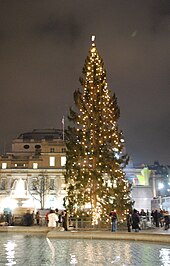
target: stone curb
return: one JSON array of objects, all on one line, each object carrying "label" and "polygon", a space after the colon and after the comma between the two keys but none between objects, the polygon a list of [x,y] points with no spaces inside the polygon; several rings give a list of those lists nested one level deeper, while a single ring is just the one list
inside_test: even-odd
[{"label": "stone curb", "polygon": [[37,234],[46,234],[46,237],[50,238],[63,239],[84,239],[117,240],[141,241],[155,242],[164,243],[169,243],[170,245],[170,232],[168,231],[164,231],[158,232],[154,231],[150,232],[148,231],[136,233],[134,232],[124,232],[126,231],[119,232],[99,231],[58,231],[57,228],[52,230],[51,230],[47,227],[33,227],[13,226],[4,226],[0,227],[0,232],[13,233],[24,233],[32,235]]},{"label": "stone curb", "polygon": [[68,239],[72,238],[73,239],[92,239],[115,240],[121,240],[140,241],[144,241],[164,243],[170,243],[170,235],[166,234],[159,234],[153,233],[155,234],[147,233],[136,233],[130,232],[132,233],[118,232],[114,233],[110,232],[68,232],[62,232],[50,231],[47,235],[48,238]]}]

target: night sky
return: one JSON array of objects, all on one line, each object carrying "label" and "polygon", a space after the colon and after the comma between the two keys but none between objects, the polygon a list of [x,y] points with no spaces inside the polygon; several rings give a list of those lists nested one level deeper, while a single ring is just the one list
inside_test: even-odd
[{"label": "night sky", "polygon": [[[69,107],[73,105],[73,94],[76,89],[81,87],[79,81],[86,56],[91,45],[90,37],[95,33],[97,49],[104,61],[104,65],[106,69],[108,85],[112,93],[116,93],[121,113],[119,124],[124,134],[127,152],[135,163],[151,164],[156,160],[163,164],[170,164],[170,0],[50,0],[0,0],[0,88],[1,92],[0,103],[0,146],[1,152],[9,151],[12,139],[17,137],[20,133],[42,128],[62,128],[62,116],[67,116]],[[67,118],[65,122],[67,127]]]}]

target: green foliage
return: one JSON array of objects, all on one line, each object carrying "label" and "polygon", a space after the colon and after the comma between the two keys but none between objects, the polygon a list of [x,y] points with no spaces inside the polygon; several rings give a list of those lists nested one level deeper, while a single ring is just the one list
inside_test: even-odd
[{"label": "green foliage", "polygon": [[103,61],[99,55],[94,42],[92,46],[86,59],[83,71],[84,76],[80,78],[80,82],[83,88],[82,93],[79,89],[74,92],[74,99],[76,111],[70,109],[68,118],[70,122],[70,126],[66,130],[67,139],[66,143],[67,149],[66,157],[67,155],[65,179],[67,186],[68,195],[65,202],[67,207],[72,213],[85,212],[92,216],[92,220],[97,219],[94,217],[105,217],[114,207],[123,219],[128,209],[130,209],[132,204],[130,196],[130,192],[131,188],[126,179],[123,170],[128,161],[128,157],[124,152],[124,143],[122,131],[118,129],[118,120],[120,116],[120,111],[117,102],[116,94],[111,95],[111,93],[107,86],[106,77],[106,72],[103,67]]}]

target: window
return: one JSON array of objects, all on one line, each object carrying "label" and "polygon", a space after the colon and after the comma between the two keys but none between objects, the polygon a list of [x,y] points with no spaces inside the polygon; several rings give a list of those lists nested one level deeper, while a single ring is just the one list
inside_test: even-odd
[{"label": "window", "polygon": [[17,167],[17,163],[15,163],[15,167]]},{"label": "window", "polygon": [[50,166],[55,166],[55,157],[51,156],[50,157],[49,159],[50,161],[49,160]]},{"label": "window", "polygon": [[5,190],[6,186],[6,179],[2,178],[0,184],[0,190]]},{"label": "window", "polygon": [[7,163],[2,163],[2,169],[6,169],[7,167]]},{"label": "window", "polygon": [[29,145],[27,143],[25,146],[24,144],[24,149],[29,149]]},{"label": "window", "polygon": [[36,191],[37,189],[37,179],[35,178],[32,179],[32,184],[31,189]]},{"label": "window", "polygon": [[54,152],[55,151],[54,148],[50,148],[50,152]]},{"label": "window", "polygon": [[54,179],[50,179],[49,189],[52,190],[54,190]]},{"label": "window", "polygon": [[66,157],[65,156],[61,156],[61,166],[65,166],[66,162]]},{"label": "window", "polygon": [[66,148],[62,148],[62,152],[65,153],[66,152]]},{"label": "window", "polygon": [[41,147],[41,145],[37,144],[36,146],[35,144],[35,149],[40,149]]},{"label": "window", "polygon": [[38,167],[38,163],[33,163],[33,169],[37,169]]}]

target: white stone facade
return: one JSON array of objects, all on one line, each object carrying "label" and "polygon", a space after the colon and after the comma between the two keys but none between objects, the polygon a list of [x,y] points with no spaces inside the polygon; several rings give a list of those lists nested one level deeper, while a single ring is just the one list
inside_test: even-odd
[{"label": "white stone facade", "polygon": [[43,208],[54,208],[63,209],[63,199],[66,193],[65,192],[64,172],[65,166],[65,153],[66,149],[61,130],[53,129],[46,129],[44,130],[34,130],[31,132],[21,134],[18,138],[14,139],[12,143],[12,152],[0,156],[0,213],[2,213],[4,208],[15,209],[16,203],[11,200],[11,190],[15,180],[21,179],[27,182],[30,196],[30,200],[24,201],[23,206],[34,208],[36,209],[41,208],[40,199],[40,194],[36,188],[37,184],[44,182],[44,186],[39,187],[39,190],[43,188]]}]

